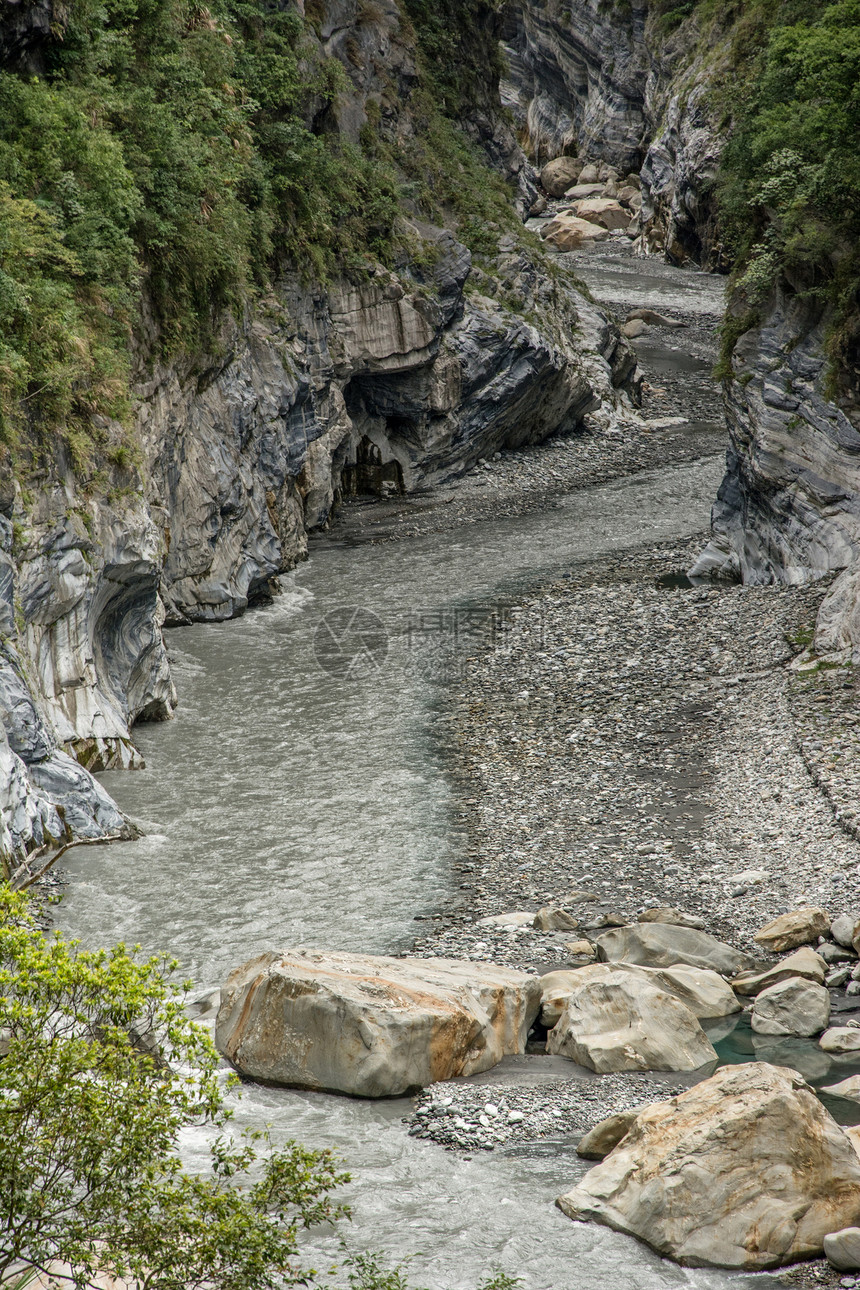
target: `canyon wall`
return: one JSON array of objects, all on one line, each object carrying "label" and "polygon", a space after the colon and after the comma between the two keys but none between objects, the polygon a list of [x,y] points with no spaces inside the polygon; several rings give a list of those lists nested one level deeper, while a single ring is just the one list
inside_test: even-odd
[{"label": "canyon wall", "polygon": [[[0,702],[3,791],[0,854],[9,866],[44,844],[130,830],[89,771],[141,764],[132,739],[135,721],[169,719],[177,703],[161,627],[231,617],[272,592],[275,578],[307,555],[307,533],[328,523],[336,497],[357,487],[404,492],[458,474],[497,449],[536,442],[559,430],[572,430],[588,410],[612,416],[636,363],[607,318],[581,295],[572,276],[545,273],[529,240],[506,235],[476,273],[470,254],[451,230],[423,224],[406,208],[415,255],[390,269],[378,264],[361,278],[314,285],[304,273],[281,271],[267,297],[241,319],[225,319],[211,352],[153,364],[145,316],[140,322],[135,434],[139,461],[103,460],[86,480],[71,465],[59,440],[52,460],[39,459],[26,479],[15,480],[8,454],[0,471]],[[404,107],[388,129],[409,131],[408,95],[416,58],[396,3],[361,6],[354,0],[330,0],[319,28],[327,53],[342,58],[349,82],[337,102],[337,128],[355,138],[395,73],[401,84]],[[528,201],[535,180],[501,112],[491,116],[488,94],[465,124]],[[33,41],[45,39],[38,10]]]}]

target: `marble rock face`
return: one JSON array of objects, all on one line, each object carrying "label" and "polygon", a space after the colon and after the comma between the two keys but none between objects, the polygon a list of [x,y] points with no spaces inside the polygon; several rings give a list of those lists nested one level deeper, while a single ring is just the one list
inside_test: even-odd
[{"label": "marble rock face", "polygon": [[[539,442],[599,409],[610,420],[627,406],[624,390],[635,378],[635,357],[605,313],[582,295],[573,280],[551,284],[514,235],[501,239],[488,295],[463,290],[472,271],[470,252],[449,232],[408,215],[419,256],[395,273],[378,264],[361,283],[335,279],[324,287],[285,270],[274,282],[264,310],[222,319],[207,352],[139,366],[135,390],[134,464],[104,463],[105,495],[81,490],[61,452],[32,504],[0,449],[0,637],[15,657],[9,667],[26,693],[17,696],[0,680],[3,725],[12,748],[36,729],[25,708],[35,709],[50,744],[91,771],[142,764],[134,743],[134,723],[170,718],[176,701],[161,628],[228,618],[270,595],[276,578],[307,556],[308,533],[328,523],[336,495],[422,488],[455,476],[492,452]],[[320,40],[345,71],[333,122],[343,137],[357,142],[370,105],[392,96],[405,135],[412,131],[410,97],[417,84],[415,48],[395,0],[382,0],[365,13],[324,0],[319,15]],[[3,856],[19,856],[56,828],[27,768],[46,763],[42,752],[21,751],[24,771],[9,779],[0,840]],[[495,84],[488,84],[482,108],[461,124],[517,186],[520,206],[530,206],[537,191],[532,172],[498,103]],[[21,40],[32,37],[35,58],[51,6],[36,3],[0,23],[0,44],[25,55]],[[75,772],[77,813],[96,828],[103,794]],[[142,355],[160,353],[156,323],[144,315],[136,341]],[[496,49],[497,32],[475,29],[475,59]],[[522,312],[513,312],[502,301],[522,300]],[[102,429],[118,441],[118,426]]]},{"label": "marble rock face", "polygon": [[216,1041],[219,1050],[243,1075],[269,1083],[367,1097],[397,1096],[439,1081],[486,1071],[507,1055],[524,1053],[527,1035],[540,1007],[540,984],[534,975],[484,964],[440,959],[404,959],[299,950],[281,955],[266,953],[233,971],[226,984],[217,1018]]},{"label": "marble rock face", "polygon": [[788,1069],[760,1063],[727,1067],[681,1095],[643,1109],[620,1144],[573,1189],[556,1202],[571,1219],[595,1221],[645,1241],[660,1254],[687,1266],[714,1266],[747,1270],[774,1268],[822,1254],[826,1235],[860,1221],[860,1162],[852,1144],[801,1077]]}]

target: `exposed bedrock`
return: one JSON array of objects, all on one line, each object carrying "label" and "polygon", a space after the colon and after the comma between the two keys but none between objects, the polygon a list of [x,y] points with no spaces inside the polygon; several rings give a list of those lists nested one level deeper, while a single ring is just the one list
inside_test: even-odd
[{"label": "exposed bedrock", "polygon": [[642,179],[642,249],[665,252],[675,263],[694,262],[708,268],[725,267],[712,193],[723,140],[708,109],[706,93],[711,72],[694,52],[696,29],[688,23],[672,34],[655,27],[646,3],[623,4],[595,0],[564,7],[555,0],[522,0],[513,7],[504,32],[509,74],[502,85],[503,99],[517,122],[528,153],[540,163],[563,154],[575,154],[588,161],[605,161],[622,173],[639,171]]},{"label": "exposed bedrock", "polygon": [[860,433],[856,411],[844,401],[832,401],[825,342],[829,318],[783,284],[763,311],[763,322],[742,334],[732,356],[732,378],[726,382],[726,406],[731,442],[725,475],[712,514],[713,537],[694,567],[695,572],[737,577],[748,583],[804,583],[844,569],[822,605],[816,647],[823,653],[857,656],[860,648],[860,583],[855,566],[860,548]]},{"label": "exposed bedrock", "polygon": [[[449,231],[413,222],[421,262],[371,270],[364,280],[313,288],[294,274],[275,281],[270,297],[241,321],[226,320],[212,352],[146,370],[136,386],[138,466],[104,466],[109,485],[77,482],[61,453],[30,499],[0,470],[0,636],[16,659],[15,674],[56,754],[52,793],[58,797],[57,765],[69,772],[68,791],[79,796],[87,782],[93,801],[72,815],[97,822],[104,794],[65,753],[91,769],[140,764],[131,737],[135,721],[170,718],[175,702],[161,625],[228,618],[269,593],[276,577],[306,556],[308,531],[326,524],[339,494],[410,490],[460,472],[491,451],[535,442],[560,429],[573,430],[587,411],[609,420],[634,388],[635,358],[615,326],[562,275],[546,276],[513,236],[503,238],[497,258],[475,275],[469,253]],[[36,784],[47,759],[23,757],[9,783],[3,854],[17,854],[61,833]],[[21,712],[11,704],[2,721],[14,747]],[[157,340],[144,319],[139,340],[143,351]],[[117,832],[122,823],[116,811],[103,832]]]}]

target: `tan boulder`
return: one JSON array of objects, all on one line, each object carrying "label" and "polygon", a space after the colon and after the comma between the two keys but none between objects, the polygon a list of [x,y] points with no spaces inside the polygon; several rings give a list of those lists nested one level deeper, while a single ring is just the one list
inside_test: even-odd
[{"label": "tan boulder", "polygon": [[541,237],[552,246],[561,251],[574,251],[587,243],[605,240],[609,235],[607,230],[599,225],[571,215],[561,215],[556,217],[540,230]]},{"label": "tan boulder", "polygon": [[837,1096],[860,1103],[860,1075],[853,1075],[835,1084],[823,1087],[820,1091],[829,1094]]},{"label": "tan boulder", "polygon": [[540,909],[534,918],[533,925],[536,930],[547,931],[574,931],[578,929],[580,920],[559,906],[551,904]]},{"label": "tan boulder", "polygon": [[787,1069],[759,1063],[726,1067],[685,1093],[642,1110],[619,1146],[556,1204],[573,1220],[592,1220],[636,1237],[683,1265],[757,1270],[778,1267],[821,1254],[825,1235],[860,1220],[860,1162],[849,1140],[799,1075]]},{"label": "tan boulder", "polygon": [[[699,930],[705,929],[705,921],[701,916],[689,914],[674,907],[664,906],[647,908],[637,917],[640,923],[654,922],[689,927]],[[628,320],[636,315],[629,315]]]},{"label": "tan boulder", "polygon": [[437,1081],[486,1071],[508,1054],[524,1053],[527,1033],[539,1010],[540,986],[536,976],[487,964],[440,959],[406,959],[298,950],[283,954],[265,953],[239,968],[228,977],[216,1023],[216,1046],[243,1075],[274,1084],[370,1097],[395,1096]]},{"label": "tan boulder", "polygon": [[841,1271],[860,1271],[860,1228],[853,1226],[828,1234],[824,1239],[824,1253],[831,1265]]},{"label": "tan boulder", "polygon": [[857,1056],[860,1052],[860,1027],[841,1027],[837,1026],[826,1030],[819,1040],[819,1046],[825,1052],[838,1056]]},{"label": "tan boulder", "polygon": [[595,183],[602,182],[599,163],[587,163],[581,170],[579,177],[580,183]]},{"label": "tan boulder", "polygon": [[732,976],[751,966],[752,960],[746,955],[701,930],[661,923],[631,925],[611,930],[600,935],[596,940],[599,957],[605,961],[631,963],[645,966],[664,967],[684,964],[712,970],[726,976]]},{"label": "tan boulder", "polygon": [[839,945],[845,948],[857,950],[855,942],[860,938],[860,920],[854,914],[842,914],[833,919],[830,929],[830,937]]},{"label": "tan boulder", "polygon": [[809,906],[783,914],[767,924],[755,934],[754,940],[765,949],[775,953],[780,953],[802,945],[817,942],[818,937],[829,931],[830,923],[828,915],[822,908]]},{"label": "tan boulder", "polygon": [[692,1012],[669,993],[628,973],[617,973],[604,980],[589,980],[587,974],[595,970],[586,967],[580,970],[583,979],[566,998],[563,1012],[547,1038],[548,1054],[564,1056],[599,1073],[638,1070],[695,1070],[716,1059],[716,1052]]},{"label": "tan boulder", "polygon": [[631,184],[626,183],[617,191],[617,199],[624,205],[637,210],[641,207],[642,203],[641,193],[639,189]]},{"label": "tan boulder", "polygon": [[596,196],[600,196],[603,192],[603,184],[598,183],[580,183],[567,190],[564,195],[565,198],[575,201]]},{"label": "tan boulder", "polygon": [[753,996],[779,982],[793,977],[805,979],[820,984],[824,983],[827,967],[823,958],[808,946],[804,946],[765,971],[749,971],[740,974],[732,980],[732,986],[737,993],[747,996]]},{"label": "tan boulder", "polygon": [[641,1108],[621,1112],[610,1116],[598,1123],[581,1139],[576,1149],[579,1156],[585,1159],[602,1160],[625,1138],[631,1126],[638,1116]]},{"label": "tan boulder", "polygon": [[578,217],[600,225],[609,230],[626,228],[630,221],[630,214],[619,202],[610,198],[593,197],[574,202],[574,208]]},{"label": "tan boulder", "polygon": [[799,978],[787,978],[758,993],[751,1017],[751,1027],[754,1032],[765,1035],[807,1037],[820,1034],[827,1027],[830,1017],[830,996],[828,990],[822,985]]},{"label": "tan boulder", "polygon": [[540,182],[545,191],[550,197],[557,198],[563,196],[566,190],[576,183],[583,168],[582,163],[575,158],[569,157],[559,157],[547,163],[541,171]]},{"label": "tan boulder", "polygon": [[584,982],[609,984],[624,979],[647,986],[656,986],[685,1004],[699,1020],[711,1020],[738,1012],[742,1008],[732,990],[716,972],[685,966],[658,969],[628,964],[600,963],[572,969],[555,971],[541,976],[541,1023],[549,1030],[556,1024],[564,1010],[566,999],[572,991]]}]

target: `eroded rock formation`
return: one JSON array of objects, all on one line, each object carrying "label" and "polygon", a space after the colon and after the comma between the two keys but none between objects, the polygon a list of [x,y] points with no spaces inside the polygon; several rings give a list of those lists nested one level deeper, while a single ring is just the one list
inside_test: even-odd
[{"label": "eroded rock formation", "polygon": [[[228,618],[269,593],[274,578],[306,556],[308,532],[327,523],[338,493],[413,489],[458,473],[497,449],[537,442],[559,429],[573,429],[588,410],[612,417],[636,363],[617,331],[564,274],[550,279],[515,234],[500,238],[498,254],[475,274],[470,254],[449,230],[421,223],[405,210],[416,255],[392,269],[376,266],[361,281],[335,280],[324,288],[293,272],[275,279],[269,297],[241,321],[225,320],[209,354],[192,354],[167,364],[151,361],[159,338],[146,315],[139,324],[135,464],[115,453],[92,482],[77,478],[62,446],[29,485],[35,501],[14,481],[8,458],[0,466],[0,609],[7,691],[22,690],[28,702],[5,702],[3,721],[11,747],[25,747],[3,815],[18,822],[0,850],[18,857],[40,842],[48,818],[68,793],[95,828],[104,795],[71,759],[54,763],[53,789],[36,788],[47,753],[26,748],[25,707],[36,713],[50,748],[64,750],[90,769],[139,764],[131,733],[134,722],[169,718],[175,703],[161,625]],[[395,114],[384,129],[401,137],[414,130],[408,99],[416,81],[416,50],[396,3],[387,0],[370,11],[354,2],[325,5],[318,36],[327,55],[340,59],[347,75],[333,123],[348,140],[358,138],[372,104]],[[535,180],[502,113],[488,53],[488,75],[479,77],[463,124],[519,189],[521,204],[528,204]],[[488,9],[487,29],[475,33],[476,52],[496,46],[498,21]]]}]

